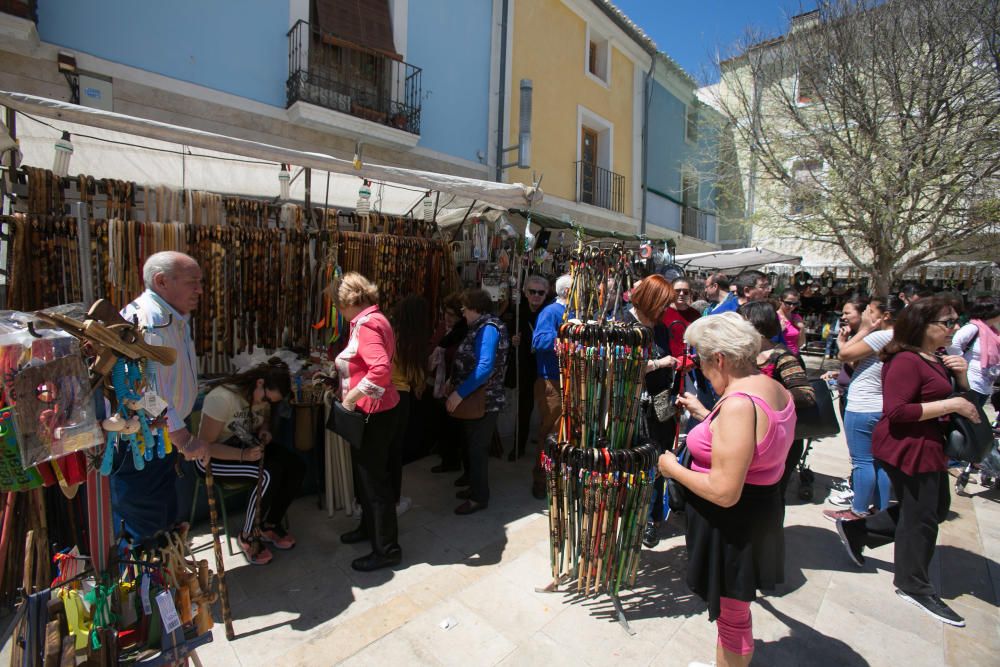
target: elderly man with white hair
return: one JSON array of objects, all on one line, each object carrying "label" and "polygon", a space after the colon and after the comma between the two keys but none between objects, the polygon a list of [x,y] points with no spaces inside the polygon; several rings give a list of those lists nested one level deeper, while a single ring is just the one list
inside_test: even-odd
[{"label": "elderly man with white hair", "polygon": [[[528,277],[525,281],[523,291],[525,298],[520,304],[519,328],[511,338],[511,343],[516,349],[516,362],[520,369],[517,388],[518,412],[518,423],[516,449],[512,449],[508,456],[510,462],[524,455],[534,406],[534,387],[537,376],[536,370],[537,364],[533,350],[530,345],[537,324],[537,320],[549,296],[549,280],[536,274]],[[513,330],[513,321],[507,325]],[[521,346],[522,338],[526,344]]]},{"label": "elderly man with white hair", "polygon": [[[122,316],[146,329],[148,342],[177,350],[177,360],[172,366],[156,365],[156,394],[166,403],[165,416],[172,445],[188,459],[199,459],[208,453],[206,444],[190,432],[185,421],[191,413],[198,393],[197,360],[190,325],[191,313],[197,308],[202,290],[202,272],[196,260],[185,253],[166,251],[150,255],[143,267],[145,291],[121,311]],[[131,455],[124,451],[117,451],[111,481],[112,505],[116,527],[123,522],[128,536],[138,541],[173,526],[178,517],[175,462],[176,454],[172,452],[162,459],[154,457],[139,471],[133,465]]]},{"label": "elderly man with white hair", "polygon": [[557,278],[555,285],[556,299],[539,313],[532,341],[532,348],[535,354],[537,369],[537,378],[535,382],[535,404],[540,416],[538,443],[533,471],[532,495],[536,498],[541,499],[546,497],[545,474],[541,466],[541,455],[544,450],[546,437],[554,431],[562,412],[559,370],[555,347],[559,329],[562,323],[568,302],[568,296],[572,286],[572,279],[568,274]]}]

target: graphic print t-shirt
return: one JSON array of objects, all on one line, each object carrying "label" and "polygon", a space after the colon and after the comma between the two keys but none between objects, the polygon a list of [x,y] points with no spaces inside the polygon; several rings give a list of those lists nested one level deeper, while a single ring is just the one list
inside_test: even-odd
[{"label": "graphic print t-shirt", "polygon": [[211,390],[205,397],[202,410],[202,414],[222,423],[222,429],[218,438],[218,442],[229,442],[235,435],[245,446],[250,444],[257,430],[264,422],[264,415],[253,410],[247,400],[226,386],[220,386]]}]

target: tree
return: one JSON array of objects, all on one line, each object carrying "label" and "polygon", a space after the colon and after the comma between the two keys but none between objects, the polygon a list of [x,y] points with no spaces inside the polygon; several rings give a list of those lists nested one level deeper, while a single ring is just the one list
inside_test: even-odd
[{"label": "tree", "polygon": [[817,11],[794,18],[788,34],[773,40],[752,39],[731,58],[720,63],[721,79],[716,104],[733,132],[751,223],[770,231],[837,246],[858,268],[872,276],[876,291],[885,294],[904,272],[943,257],[958,258],[997,240],[996,204],[1000,182],[1000,13],[994,0],[820,0]]}]

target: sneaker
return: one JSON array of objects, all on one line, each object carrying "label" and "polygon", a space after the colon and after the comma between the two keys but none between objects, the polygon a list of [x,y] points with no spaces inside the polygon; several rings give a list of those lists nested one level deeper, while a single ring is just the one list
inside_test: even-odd
[{"label": "sneaker", "polygon": [[944,623],[958,627],[965,627],[965,620],[944,603],[937,594],[910,594],[896,588],[896,594],[902,599],[907,601],[921,609],[933,617]]},{"label": "sneaker", "polygon": [[410,497],[401,496],[399,501],[396,505],[396,510],[397,516],[401,515],[410,509],[412,505],[412,501]]},{"label": "sneaker", "polygon": [[832,490],[839,491],[852,490],[851,482],[849,478],[840,478],[830,486]]},{"label": "sneaker", "polygon": [[841,519],[848,521],[860,519],[869,515],[867,514],[857,514],[851,509],[844,510],[823,510],[823,515],[828,519],[835,522]]},{"label": "sneaker", "polygon": [[835,492],[831,493],[827,499],[827,502],[835,506],[844,507],[850,507],[853,502],[854,494],[853,490],[848,489],[843,491]]},{"label": "sneaker", "polygon": [[841,541],[850,559],[859,567],[863,567],[865,560],[862,554],[862,547],[859,545],[852,545],[845,531],[845,519],[838,519],[836,522],[837,531]]},{"label": "sneaker", "polygon": [[238,539],[239,546],[250,565],[265,565],[271,562],[273,555],[267,547],[261,545],[259,551],[255,554],[253,553],[254,547],[253,543],[245,538],[241,535]]},{"label": "sneaker", "polygon": [[295,539],[279,525],[270,527],[262,528],[261,538],[263,542],[268,543],[280,550],[287,550],[293,548],[296,543]]}]

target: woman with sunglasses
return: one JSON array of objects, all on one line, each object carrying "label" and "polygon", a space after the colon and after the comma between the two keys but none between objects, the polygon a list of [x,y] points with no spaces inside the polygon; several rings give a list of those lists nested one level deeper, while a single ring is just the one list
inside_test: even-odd
[{"label": "woman with sunglasses", "polygon": [[801,297],[798,291],[791,289],[786,289],[781,294],[777,310],[781,331],[781,341],[792,354],[799,356],[806,343],[806,327],[803,319],[796,311],[801,305]]},{"label": "woman with sunglasses", "polygon": [[892,340],[882,352],[883,417],[875,427],[872,440],[873,453],[887,472],[898,503],[872,515],[854,520],[838,519],[836,523],[839,536],[851,560],[859,567],[864,565],[863,549],[894,543],[894,581],[897,595],[942,622],[963,627],[965,621],[941,600],[930,581],[929,568],[934,552],[939,523],[946,518],[950,505],[950,481],[941,418],[957,413],[977,423],[979,416],[975,406],[965,398],[952,396],[953,384],[961,390],[967,390],[967,362],[959,355],[938,356],[941,349],[950,345],[959,323],[954,300],[943,296],[934,296],[911,303],[897,316]]},{"label": "woman with sunglasses", "polygon": [[[269,406],[289,396],[292,390],[288,366],[277,359],[224,378],[204,398],[198,436],[209,445],[213,477],[220,480],[251,483],[255,488],[260,478],[261,492],[260,510],[265,512],[260,525],[262,541],[282,550],[294,548],[295,539],[280,527],[288,508],[298,493],[305,475],[305,466],[295,454],[280,445],[267,446],[272,440],[269,424]],[[238,537],[238,544],[251,565],[267,565],[273,558],[272,552],[264,545],[255,551],[252,538],[255,528],[257,506],[252,495],[244,525]],[[197,459],[194,464],[200,474],[205,475],[205,462]],[[261,479],[259,460],[264,457],[263,475]]]}]

